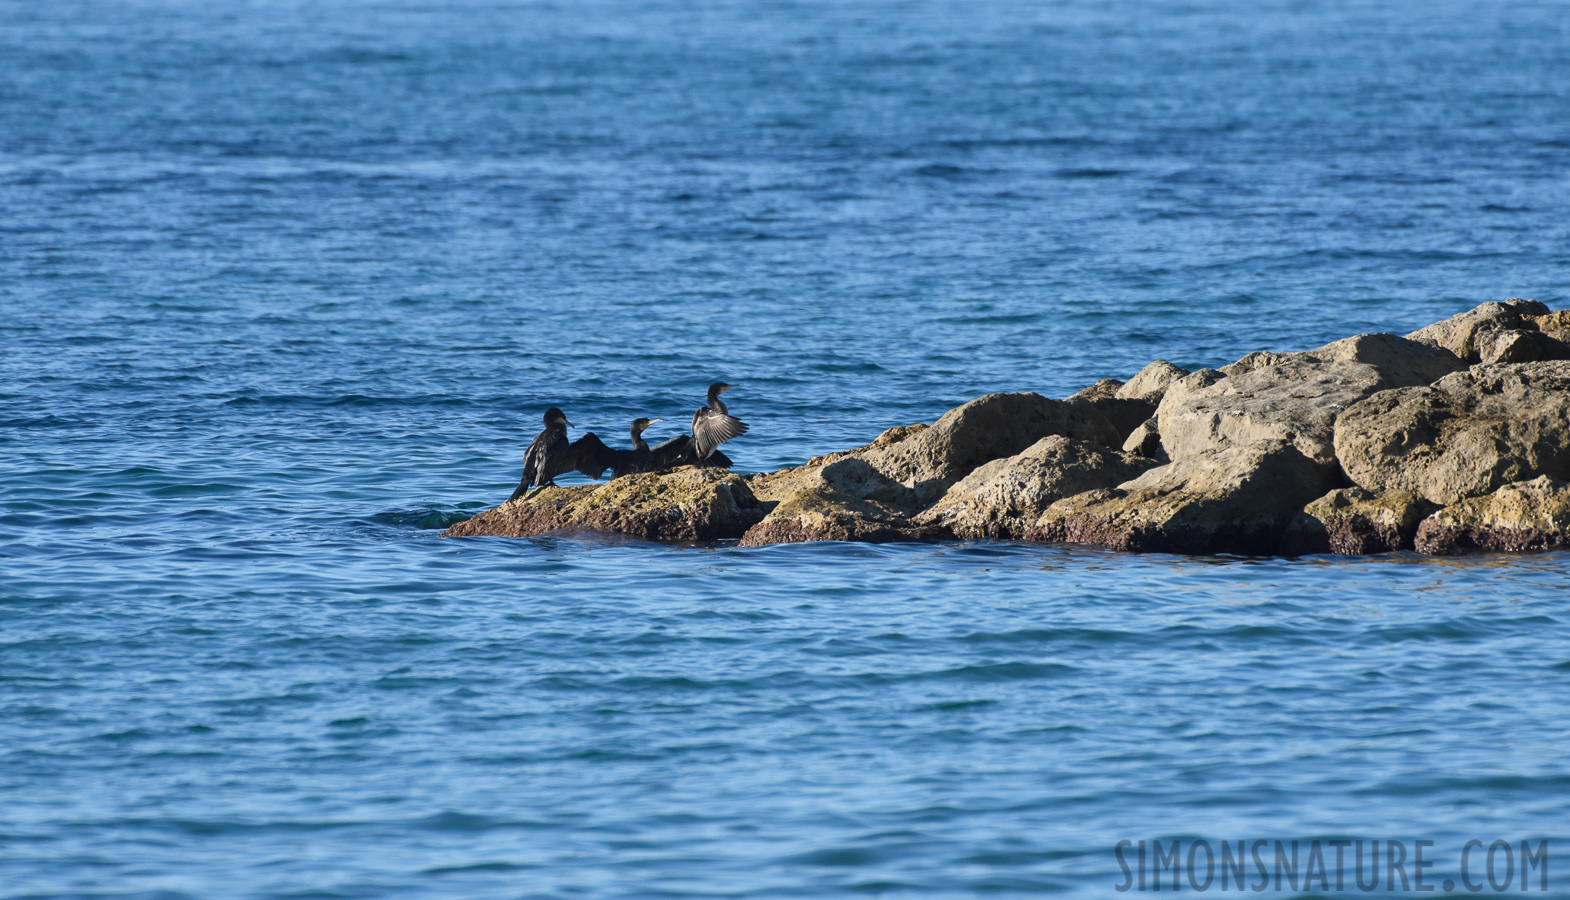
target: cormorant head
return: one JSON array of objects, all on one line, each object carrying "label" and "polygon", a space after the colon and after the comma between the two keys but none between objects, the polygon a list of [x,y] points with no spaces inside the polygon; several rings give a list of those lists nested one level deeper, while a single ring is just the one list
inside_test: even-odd
[{"label": "cormorant head", "polygon": [[631,422],[631,432],[635,437],[639,435],[650,426],[663,420],[658,418],[652,419],[639,417]]},{"label": "cormorant head", "polygon": [[735,387],[737,385],[717,382],[710,385],[709,392],[710,396],[717,396]]},{"label": "cormorant head", "polygon": [[544,413],[544,424],[548,428],[558,424],[567,426],[571,426],[565,415],[559,408],[551,407]]}]

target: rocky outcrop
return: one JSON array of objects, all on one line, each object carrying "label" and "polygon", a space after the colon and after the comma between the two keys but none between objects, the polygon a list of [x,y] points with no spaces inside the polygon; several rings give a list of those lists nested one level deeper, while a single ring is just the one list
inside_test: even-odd
[{"label": "rocky outcrop", "polygon": [[1560,310],[1541,315],[1528,317],[1531,324],[1536,330],[1566,345],[1570,345],[1570,310]]},{"label": "rocky outcrop", "polygon": [[1119,399],[1143,400],[1155,404],[1159,404],[1168,386],[1176,380],[1188,374],[1188,370],[1179,367],[1165,360],[1158,359],[1143,368],[1127,382],[1119,387],[1115,395]]},{"label": "rocky outcrop", "polygon": [[1443,506],[1491,492],[1505,484],[1542,475],[1570,479],[1570,362],[1556,362],[1477,367],[1442,379],[1430,386],[1380,392],[1341,414],[1335,432],[1335,453],[1348,477],[1359,486],[1376,493],[1406,491]]},{"label": "rocky outcrop", "polygon": [[1514,552],[1570,549],[1570,483],[1543,476],[1532,480],[1508,484],[1489,495],[1467,499],[1440,510],[1419,524],[1415,548],[1424,553],[1440,555],[1477,551]]},{"label": "rocky outcrop", "polygon": [[764,517],[764,509],[742,477],[712,468],[685,467],[669,473],[628,475],[603,485],[543,488],[524,498],[508,502],[448,528],[443,537],[486,536],[526,537],[541,535],[616,534],[652,540],[705,542],[739,538]]},{"label": "rocky outcrop", "polygon": [[748,547],[817,541],[848,541],[878,543],[943,539],[952,536],[947,529],[937,525],[913,522],[898,509],[872,500],[851,496],[826,487],[799,491],[779,502],[766,517],[742,536],[740,546]]},{"label": "rocky outcrop", "polygon": [[764,519],[747,531],[740,543],[744,546],[820,541],[856,541],[874,543],[937,539],[949,536],[946,528],[912,522],[909,517],[920,508],[914,490],[883,475],[858,453],[868,449],[892,444],[921,430],[902,429],[891,435],[888,431],[867,448],[812,460],[806,465],[752,477],[749,485],[768,511]]},{"label": "rocky outcrop", "polygon": [[1114,379],[1104,379],[1069,397],[1066,402],[1070,404],[1087,404],[1102,414],[1113,426],[1117,435],[1117,443],[1111,446],[1121,446],[1127,437],[1154,414],[1157,402],[1149,399],[1118,396],[1124,383]]},{"label": "rocky outcrop", "polygon": [[891,541],[998,538],[1085,543],[1114,549],[1193,553],[1368,554],[1415,548],[1427,553],[1566,548],[1570,485],[1570,311],[1551,312],[1534,301],[1513,300],[1479,307],[1408,335],[1362,334],[1304,352],[1255,352],[1221,368],[1190,372],[1158,359],[1125,383],[1107,378],[1062,401],[1027,393],[990,394],[947,412],[933,424],[893,427],[867,445],[814,458],[803,465],[744,476],[695,467],[620,478],[606,484],[542,490],[448,528],[449,536],[608,533],[668,541],[739,540],[743,546],[806,541]]},{"label": "rocky outcrop", "polygon": [[1122,448],[1124,452],[1166,463],[1170,461],[1161,444],[1158,420],[1153,416],[1140,425],[1126,438]]},{"label": "rocky outcrop", "polygon": [[1536,324],[1531,318],[1550,314],[1548,308],[1537,301],[1514,299],[1506,301],[1485,303],[1468,311],[1410,333],[1406,337],[1414,341],[1448,350],[1468,364],[1484,362],[1483,353],[1499,334],[1512,331],[1537,331]]},{"label": "rocky outcrop", "polygon": [[1156,465],[1155,461],[1056,435],[1042,439],[1018,455],[985,463],[956,484],[933,506],[915,518],[917,523],[939,526],[964,539],[992,538],[1019,539],[1032,529],[1043,512],[1055,501],[1098,488],[1108,488],[1129,480]]},{"label": "rocky outcrop", "polygon": [[1434,509],[1433,505],[1408,492],[1398,491],[1377,495],[1361,488],[1336,489],[1309,504],[1303,511],[1322,525],[1330,552],[1343,555],[1362,555],[1412,549],[1419,522]]},{"label": "rocky outcrop", "polygon": [[[879,472],[860,454],[866,447],[853,451],[816,458],[804,465],[747,477],[749,486],[756,497],[769,509],[797,494],[814,491],[831,491],[840,496],[858,500],[870,500],[902,514],[913,514],[921,508],[913,489],[897,482]],[[903,434],[907,435],[915,432],[902,429]]]},{"label": "rocky outcrop", "polygon": [[1451,352],[1387,334],[1364,334],[1301,353],[1255,353],[1221,370],[1200,370],[1170,384],[1157,412],[1157,426],[1163,448],[1173,460],[1270,438],[1291,440],[1306,457],[1330,468],[1335,465],[1334,422],[1343,409],[1379,391],[1402,386],[1423,384],[1464,367]]},{"label": "rocky outcrop", "polygon": [[1286,440],[1266,440],[1219,450],[1202,451],[1150,470],[1114,489],[1093,491],[1058,501],[1048,508],[1028,536],[1038,541],[1083,543],[1118,550],[1205,553],[1275,554],[1283,549],[1289,530],[1300,523],[1303,506],[1336,486],[1337,476]]},{"label": "rocky outcrop", "polygon": [[896,441],[853,453],[883,475],[914,490],[920,505],[933,503],[955,483],[986,462],[1018,454],[1045,436],[1060,435],[1116,448],[1123,440],[1109,420],[1088,403],[1052,400],[1033,393],[988,394],[944,414],[934,425]]}]

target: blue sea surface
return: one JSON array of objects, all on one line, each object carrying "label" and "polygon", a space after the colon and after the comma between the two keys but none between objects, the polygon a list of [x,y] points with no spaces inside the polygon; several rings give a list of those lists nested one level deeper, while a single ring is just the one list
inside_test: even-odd
[{"label": "blue sea surface", "polygon": [[1570,897],[1570,557],[1184,558],[1022,544],[664,546],[618,539],[439,539],[440,529],[507,497],[545,406],[620,444],[633,416],[663,416],[650,437],[676,435],[716,378],[751,431],[725,447],[741,471],[767,470],[854,445],[995,390],[1063,396],[1161,357],[1192,368],[1377,330],[1403,333],[1485,301],[1521,296],[1570,307],[1570,13],[1556,0],[1149,0],[704,0],[325,0],[0,0],[0,896],[7,898],[470,898],[1111,896],[1126,879],[1113,850],[1120,840],[1434,840],[1429,884],[1455,878],[1466,840],[1550,841],[1549,893]]}]

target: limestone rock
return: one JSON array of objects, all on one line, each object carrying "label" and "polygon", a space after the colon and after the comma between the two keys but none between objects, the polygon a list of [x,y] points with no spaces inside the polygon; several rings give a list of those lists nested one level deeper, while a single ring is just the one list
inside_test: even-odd
[{"label": "limestone rock", "polygon": [[1111,399],[1116,397],[1118,391],[1125,383],[1113,378],[1104,378],[1072,395],[1067,399],[1071,401],[1080,400],[1092,400]]},{"label": "limestone rock", "polygon": [[1408,334],[1406,338],[1436,347],[1447,349],[1469,364],[1482,362],[1478,344],[1479,335],[1490,336],[1500,331],[1521,330],[1535,330],[1528,317],[1543,316],[1550,313],[1544,304],[1531,300],[1512,299],[1504,302],[1489,302]]},{"label": "limestone rock", "polygon": [[1109,446],[1120,446],[1134,430],[1155,413],[1156,402],[1147,399],[1120,397],[1118,393],[1124,383],[1110,378],[1101,381],[1069,397],[1066,402],[1071,404],[1082,403],[1093,407],[1111,422],[1118,435],[1117,443]]},{"label": "limestone rock", "polygon": [[1153,415],[1133,431],[1126,439],[1122,447],[1124,452],[1152,459],[1162,463],[1170,462],[1161,446],[1159,429],[1157,420]]},{"label": "limestone rock", "polygon": [[878,543],[944,539],[952,536],[947,529],[937,525],[914,523],[898,510],[872,500],[855,498],[824,486],[802,489],[776,504],[771,512],[742,536],[740,547],[755,547],[775,544],[817,541],[847,541]]},{"label": "limestone rock", "polygon": [[1121,437],[1105,416],[1087,403],[1052,400],[1033,393],[989,394],[946,412],[933,426],[888,444],[853,452],[887,477],[914,490],[919,504],[926,505],[936,501],[952,485],[985,462],[1019,453],[1042,438],[1055,434],[1110,446],[1121,445]]},{"label": "limestone rock", "polygon": [[1174,381],[1188,374],[1188,370],[1183,369],[1165,360],[1158,359],[1143,368],[1117,390],[1115,396],[1121,399],[1142,400],[1158,405],[1168,386]]},{"label": "limestone rock", "polygon": [[1058,501],[1046,510],[1028,537],[1035,540],[1084,543],[1120,550],[1190,553],[1223,553],[1273,554],[1282,551],[1288,531],[1303,518],[1302,507],[1338,485],[1335,471],[1305,456],[1291,441],[1268,439],[1218,450],[1202,451],[1149,471],[1113,489],[1092,491]]},{"label": "limestone rock", "polygon": [[1481,364],[1490,365],[1570,359],[1570,346],[1548,335],[1536,330],[1480,330],[1476,338],[1476,345]]},{"label": "limestone rock", "polygon": [[937,504],[916,517],[916,523],[940,525],[962,539],[993,538],[1018,539],[1031,529],[1044,510],[1059,499],[1094,489],[1111,487],[1132,478],[1155,465],[1155,461],[1056,435],[1040,440],[1020,454],[984,464],[949,489]]},{"label": "limestone rock", "polygon": [[805,491],[824,490],[855,500],[870,500],[905,514],[914,513],[920,508],[914,490],[896,482],[879,472],[853,452],[815,458],[805,465],[751,476],[747,479],[752,492],[767,509],[772,509],[773,505]]},{"label": "limestone rock", "polygon": [[1418,551],[1431,554],[1450,554],[1471,551],[1513,552],[1570,549],[1570,483],[1543,476],[1532,480],[1504,485],[1490,495],[1467,499],[1442,509],[1420,523],[1416,537]]},{"label": "limestone rock", "polygon": [[1536,330],[1549,337],[1566,344],[1570,344],[1570,310],[1559,310],[1542,315],[1527,317]]},{"label": "limestone rock", "polygon": [[1200,370],[1170,384],[1157,412],[1162,446],[1173,460],[1261,440],[1290,440],[1309,458],[1329,467],[1335,464],[1333,441],[1335,419],[1343,409],[1383,389],[1427,383],[1464,367],[1450,352],[1387,334],[1363,334],[1302,353],[1254,353],[1221,370]]},{"label": "limestone rock", "polygon": [[1337,489],[1307,505],[1304,512],[1323,524],[1331,552],[1343,555],[1365,555],[1413,548],[1413,541],[1419,522],[1433,509],[1433,505],[1408,492],[1398,491],[1380,495],[1356,487],[1347,489]]},{"label": "limestone rock", "polygon": [[1354,405],[1340,416],[1335,427],[1335,453],[1348,477],[1359,486],[1376,493],[1406,491],[1443,506],[1491,492],[1506,484],[1545,475],[1570,480],[1570,361],[1478,367],[1443,378],[1431,386],[1384,391]]},{"label": "limestone rock", "polygon": [[666,541],[707,541],[737,539],[764,517],[764,509],[741,476],[710,468],[684,467],[668,473],[649,473],[625,476],[601,485],[544,488],[527,497],[511,501],[447,528],[443,537],[488,536],[524,537],[547,534],[603,533]]}]

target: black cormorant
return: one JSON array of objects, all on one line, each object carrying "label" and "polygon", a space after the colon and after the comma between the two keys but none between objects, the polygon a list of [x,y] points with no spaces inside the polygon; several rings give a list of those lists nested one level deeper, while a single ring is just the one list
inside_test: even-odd
[{"label": "black cormorant", "polygon": [[710,386],[708,393],[708,404],[695,412],[692,419],[692,434],[669,439],[651,450],[650,470],[659,470],[687,464],[725,468],[730,468],[733,462],[717,448],[719,444],[746,432],[750,426],[729,415],[719,395],[735,385],[716,383]]},{"label": "black cormorant", "polygon": [[545,428],[530,444],[523,457],[523,473],[518,487],[508,499],[510,501],[524,495],[532,488],[552,484],[556,476],[572,469],[569,460],[571,448],[567,436],[567,429],[571,424],[559,408],[550,407],[543,416]]},{"label": "black cormorant", "polygon": [[650,471],[652,452],[642,437],[642,431],[661,419],[638,418],[633,420],[630,430],[633,446],[630,450],[612,448],[606,445],[591,431],[572,443],[570,454],[572,468],[598,480],[606,469],[611,469],[613,479],[624,475]]},{"label": "black cormorant", "polygon": [[728,410],[720,398],[721,394],[735,386],[717,381],[708,388],[707,405],[698,409],[693,415],[691,427],[693,456],[695,461],[701,462],[708,459],[720,444],[743,434],[748,430],[749,426],[728,414]]},{"label": "black cormorant", "polygon": [[633,446],[631,451],[621,451],[616,463],[613,467],[613,478],[624,475],[649,471],[651,466],[652,452],[642,436],[643,431],[652,425],[661,421],[661,419],[636,418],[631,424],[630,432]]},{"label": "black cormorant", "polygon": [[607,469],[612,470],[612,477],[647,471],[651,468],[652,452],[642,437],[642,431],[661,419],[637,418],[631,424],[632,450],[609,448],[594,432],[589,432],[568,444],[565,430],[570,424],[560,410],[554,407],[545,414],[546,429],[531,444],[524,458],[524,475],[509,501],[524,495],[532,488],[552,484],[554,477],[574,470],[599,481]]}]

